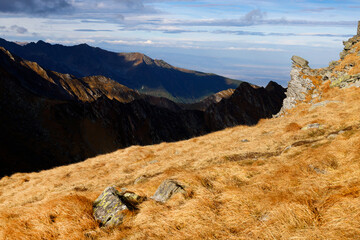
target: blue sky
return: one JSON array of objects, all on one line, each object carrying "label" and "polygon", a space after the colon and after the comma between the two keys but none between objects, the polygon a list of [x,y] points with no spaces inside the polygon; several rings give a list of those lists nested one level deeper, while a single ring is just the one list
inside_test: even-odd
[{"label": "blue sky", "polygon": [[8,40],[26,42],[41,40],[68,45],[84,43],[118,52],[142,52],[153,58],[162,59],[175,66],[219,74],[264,86],[268,81],[273,80],[285,86],[288,81],[292,55],[299,55],[309,60],[312,67],[324,67],[332,60],[337,60],[342,47],[342,42],[355,34],[360,8],[360,1],[319,0],[315,1],[301,0],[274,1],[266,0],[207,0],[201,1],[191,0],[42,0],[0,0],[0,36]]}]

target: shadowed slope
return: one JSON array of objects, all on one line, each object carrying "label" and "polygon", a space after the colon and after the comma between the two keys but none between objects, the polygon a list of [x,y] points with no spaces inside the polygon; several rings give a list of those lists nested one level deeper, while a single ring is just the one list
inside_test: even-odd
[{"label": "shadowed slope", "polygon": [[[189,138],[223,128],[229,125],[219,126],[215,123],[225,117],[221,115],[212,116],[202,111],[194,110],[183,110],[174,103],[167,99],[143,95],[107,78],[101,76],[78,78],[71,75],[45,70],[35,63],[23,60],[10,54],[6,49],[0,48],[0,133],[0,158],[3,165],[0,171],[0,175],[8,174],[21,171],[34,171],[80,161],[92,156],[136,144],[144,145],[166,141],[170,142]],[[240,119],[232,121],[231,124],[255,124],[260,118],[272,116],[266,112],[252,119],[244,121]],[[257,99],[261,97],[255,94],[252,98]]]}]

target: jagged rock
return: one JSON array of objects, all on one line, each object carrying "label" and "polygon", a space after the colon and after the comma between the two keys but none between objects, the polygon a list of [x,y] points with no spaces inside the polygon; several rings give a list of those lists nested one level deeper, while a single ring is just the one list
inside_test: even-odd
[{"label": "jagged rock", "polygon": [[164,181],[163,181],[156,191],[154,195],[150,198],[158,202],[160,202],[164,203],[169,199],[175,194],[179,192],[185,193],[184,187],[176,181],[171,179],[169,179]]},{"label": "jagged rock", "polygon": [[307,74],[310,74],[310,69],[307,61],[297,56],[293,56],[292,59],[294,63],[292,66],[292,69],[290,73],[291,79],[288,84],[288,87],[286,93],[286,97],[283,102],[283,105],[279,113],[275,117],[279,116],[289,109],[295,107],[296,103],[300,101],[304,101],[307,93],[311,90],[314,86],[311,80],[307,78],[303,78],[303,71],[305,70]]},{"label": "jagged rock", "polygon": [[292,58],[291,58],[293,62],[293,64],[298,65],[303,68],[308,67],[310,66],[308,66],[309,62],[308,61],[298,56],[294,56],[296,55],[292,56]]},{"label": "jagged rock", "polygon": [[116,226],[122,223],[126,215],[126,210],[133,211],[137,209],[137,205],[144,201],[146,198],[138,195],[132,192],[125,191],[121,193],[113,187],[107,187],[104,191],[95,201],[93,204],[94,216],[97,221],[99,221],[101,226],[111,227]]}]

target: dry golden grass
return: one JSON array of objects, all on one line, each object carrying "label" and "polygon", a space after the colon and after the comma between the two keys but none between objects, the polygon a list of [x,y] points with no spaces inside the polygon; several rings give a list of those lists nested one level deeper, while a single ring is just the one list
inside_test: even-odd
[{"label": "dry golden grass", "polygon": [[[358,239],[360,234],[360,88],[342,89],[334,88],[323,93],[323,101],[328,99],[340,101],[310,110],[311,103],[301,103],[284,117],[259,121],[258,125],[250,127],[240,126],[184,141],[143,147],[134,146],[108,154],[89,159],[83,162],[36,173],[19,173],[0,179],[0,239],[210,239]],[[165,204],[146,201],[140,205],[138,214],[128,218],[122,226],[113,229],[99,228],[92,216],[92,203],[107,186],[114,185],[150,197],[162,181],[168,178],[176,179],[186,185],[187,195],[177,194]],[[323,124],[324,128],[317,130],[300,130],[300,127],[315,122]],[[242,142],[246,138],[250,142]]]}]

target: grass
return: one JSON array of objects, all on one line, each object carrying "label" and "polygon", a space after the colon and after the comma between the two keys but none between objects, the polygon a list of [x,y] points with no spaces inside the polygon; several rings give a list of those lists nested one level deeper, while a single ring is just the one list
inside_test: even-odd
[{"label": "grass", "polygon": [[[239,126],[192,139],[173,143],[163,143],[146,147],[134,146],[87,160],[83,162],[36,173],[19,173],[0,179],[0,239],[175,239],[357,239],[360,235],[360,110],[360,89],[355,88],[343,89],[332,88],[323,93],[323,100],[338,100],[337,104],[331,104],[308,111],[311,104],[301,103],[284,117],[262,120],[255,127]],[[149,200],[140,204],[138,213],[128,217],[124,224],[116,228],[100,228],[92,215],[92,203],[107,186],[114,185],[148,197],[152,196],[162,181],[169,178],[175,179],[185,185],[186,194],[177,194],[165,204],[159,204]],[[319,121],[325,128],[318,130],[301,130],[301,126]],[[334,139],[326,138],[333,133],[338,134]],[[249,142],[241,142],[245,137]]]}]

